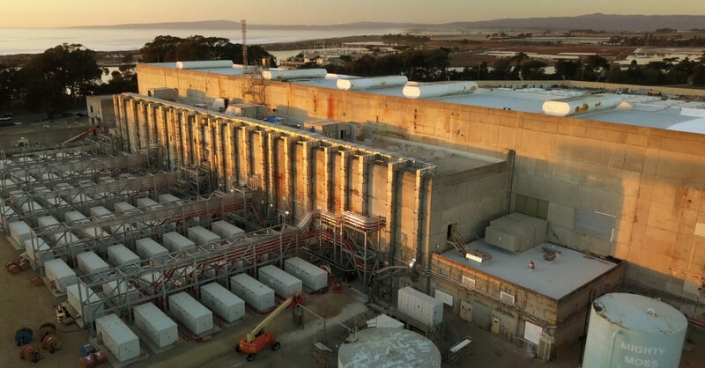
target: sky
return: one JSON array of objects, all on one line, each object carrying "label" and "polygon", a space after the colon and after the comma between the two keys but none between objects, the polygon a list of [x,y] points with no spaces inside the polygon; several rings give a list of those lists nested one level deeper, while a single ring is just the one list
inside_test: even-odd
[{"label": "sky", "polygon": [[475,21],[508,18],[522,18],[556,16],[575,16],[595,13],[616,14],[671,15],[678,14],[705,15],[703,0],[534,0],[493,0],[489,1],[473,0],[248,0],[120,0],[116,1],[98,0],[3,0],[1,28],[43,28],[141,23],[180,22],[211,20],[247,20],[248,24],[325,25],[365,21],[380,22],[404,22],[437,24],[461,21]]}]

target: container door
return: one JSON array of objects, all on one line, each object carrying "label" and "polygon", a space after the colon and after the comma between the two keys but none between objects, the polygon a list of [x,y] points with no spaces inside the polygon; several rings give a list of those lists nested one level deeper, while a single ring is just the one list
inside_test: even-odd
[{"label": "container door", "polygon": [[499,334],[500,332],[500,321],[498,316],[492,316],[491,332],[495,334]]}]

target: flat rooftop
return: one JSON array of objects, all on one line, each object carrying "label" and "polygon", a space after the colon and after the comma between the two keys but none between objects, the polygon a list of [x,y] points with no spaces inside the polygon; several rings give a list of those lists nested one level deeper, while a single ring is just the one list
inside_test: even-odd
[{"label": "flat rooftop", "polygon": [[[444,251],[440,256],[461,264],[468,267],[507,281],[524,288],[529,289],[558,301],[567,295],[617,266],[617,264],[601,259],[587,256],[583,253],[554,245],[549,243],[545,243],[521,253],[513,253],[487,244],[483,239],[469,243],[466,247],[472,250],[478,250],[491,255],[491,259],[481,264],[464,258],[457,250]],[[547,261],[543,259],[544,247],[556,251],[556,258],[552,261]],[[530,261],[536,265],[534,269],[527,268]]]},{"label": "flat rooftop", "polygon": [[[639,94],[620,94],[602,93],[600,94],[618,96],[622,101],[616,108],[574,115],[575,118],[611,123],[705,134],[705,101],[691,102],[668,96],[664,97]],[[550,88],[551,80],[543,84],[527,85],[523,88],[506,86],[498,88],[477,88],[473,93],[432,98],[427,99],[456,104],[499,109],[505,109],[544,115],[543,104],[548,101],[562,101],[584,97],[590,97],[595,91],[579,89]],[[291,79],[291,83],[314,86],[324,88],[337,89],[337,80],[359,78],[354,76],[333,74],[329,74],[324,78]],[[232,65],[232,67],[195,67],[187,69],[215,74],[240,76],[244,73],[241,65]],[[403,97],[403,86],[363,90],[359,92],[390,96]],[[169,68],[178,68],[177,63],[155,63],[151,65]],[[648,90],[648,86],[644,86],[644,90]]]}]

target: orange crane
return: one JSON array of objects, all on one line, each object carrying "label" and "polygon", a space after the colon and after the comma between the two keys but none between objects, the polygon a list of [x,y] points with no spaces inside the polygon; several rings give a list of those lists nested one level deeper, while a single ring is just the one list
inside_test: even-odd
[{"label": "orange crane", "polygon": [[276,340],[272,333],[264,330],[265,327],[294,301],[294,297],[290,297],[283,302],[245,336],[240,341],[236,349],[236,351],[247,354],[247,361],[253,361],[258,353],[265,348],[269,346],[275,351],[279,349],[280,345]]}]

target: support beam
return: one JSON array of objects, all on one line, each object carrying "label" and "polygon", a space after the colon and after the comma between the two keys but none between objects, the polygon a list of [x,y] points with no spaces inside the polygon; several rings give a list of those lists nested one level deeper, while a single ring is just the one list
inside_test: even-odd
[{"label": "support beam", "polygon": [[281,134],[277,132],[266,132],[266,145],[265,149],[267,165],[265,167],[266,179],[266,183],[269,203],[276,206],[278,193],[276,180],[279,169],[276,158],[277,157],[278,149],[276,142]]},{"label": "support beam", "polygon": [[240,186],[248,184],[248,180],[252,173],[252,165],[251,134],[252,128],[249,126],[242,126],[237,129],[238,150],[238,162],[237,160],[239,171],[238,178]]},{"label": "support beam", "polygon": [[306,141],[302,142],[303,152],[301,164],[302,168],[301,176],[303,179],[304,186],[303,191],[302,205],[305,212],[314,209],[313,194],[315,175],[315,153],[312,151],[320,145],[320,141]]},{"label": "support beam", "polygon": [[370,164],[375,158],[376,160],[376,155],[359,155],[358,158],[358,175],[357,179],[358,183],[360,200],[360,212],[364,215],[368,215],[369,211],[369,186]]},{"label": "support beam", "polygon": [[[413,238],[415,242],[413,249],[416,249],[416,260],[422,259],[423,268],[426,273],[430,272],[431,262],[431,257],[428,238],[424,239],[424,231],[427,221],[426,210],[428,191],[428,181],[434,172],[434,168],[425,168],[423,169],[417,169],[416,173],[414,213],[415,222]],[[426,278],[425,292],[430,293],[430,277]]]},{"label": "support beam", "polygon": [[169,167],[170,170],[175,170],[181,162],[178,147],[181,141],[181,129],[179,129],[179,123],[181,120],[182,111],[173,108],[169,108],[167,112],[167,133],[169,138],[167,144]]},{"label": "support beam", "polygon": [[[387,200],[385,204],[385,214],[387,221],[387,228],[388,248],[392,248],[391,245],[396,243],[396,237],[398,224],[396,218],[399,201],[397,191],[399,176],[399,170],[408,165],[408,161],[403,160],[389,163],[388,164],[387,195]],[[389,260],[390,264],[393,264],[393,253],[390,249]]]},{"label": "support beam", "polygon": [[337,213],[341,213],[350,209],[350,186],[351,158],[354,152],[341,150],[339,153],[339,158],[340,162],[338,166],[339,168],[338,178],[339,182],[339,207],[335,209]]},{"label": "support beam", "polygon": [[284,190],[280,195],[286,196],[282,200],[285,211],[288,210],[292,219],[296,218],[297,215],[295,211],[296,207],[294,202],[296,198],[296,189],[295,185],[296,181],[297,170],[294,164],[296,142],[298,141],[298,137],[282,136],[283,144],[283,179],[284,181],[283,186]]},{"label": "support beam", "polygon": [[149,125],[147,114],[147,101],[139,101],[136,105],[136,110],[135,119],[138,126],[138,145],[137,149],[142,150],[148,147],[149,143],[148,138],[148,123]]},{"label": "support beam", "polygon": [[235,188],[234,184],[237,179],[237,174],[236,159],[237,152],[235,148],[236,143],[235,138],[235,125],[225,122],[222,127],[223,131],[222,142],[223,150],[218,153],[223,155],[224,175],[223,174],[224,184],[224,190],[228,191]]},{"label": "support beam", "polygon": [[323,185],[324,185],[326,211],[335,211],[335,199],[336,195],[334,190],[335,188],[335,177],[336,173],[334,172],[336,155],[338,151],[338,147],[324,147],[324,181]]}]

